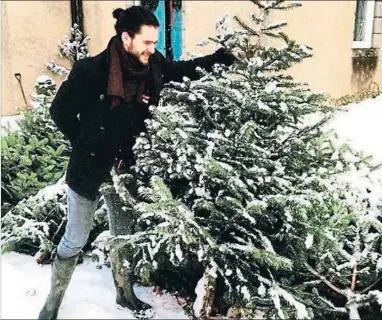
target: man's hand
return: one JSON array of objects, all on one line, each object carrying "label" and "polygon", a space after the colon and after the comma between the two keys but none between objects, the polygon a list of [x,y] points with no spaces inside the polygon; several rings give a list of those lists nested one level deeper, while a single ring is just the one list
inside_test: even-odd
[{"label": "man's hand", "polygon": [[218,49],[213,55],[215,59],[215,63],[218,63],[223,64],[227,66],[229,66],[233,64],[235,60],[236,59],[234,55],[226,49],[222,47],[223,48]]}]

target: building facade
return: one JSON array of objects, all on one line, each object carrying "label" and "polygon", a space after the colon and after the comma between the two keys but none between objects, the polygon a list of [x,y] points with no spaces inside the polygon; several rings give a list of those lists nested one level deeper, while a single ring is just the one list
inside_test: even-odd
[{"label": "building facade", "polygon": [[[153,0],[131,1],[83,1],[79,0],[51,1],[2,1],[2,115],[13,115],[26,107],[20,85],[23,89],[28,103],[37,77],[43,74],[51,76],[59,85],[62,81],[63,77],[51,75],[45,68],[45,63],[54,60],[61,65],[66,63],[58,57],[58,41],[68,34],[73,21],[80,19],[86,35],[90,36],[89,49],[91,56],[103,51],[114,32],[113,9],[120,7],[125,8],[135,4],[151,5],[161,23],[159,50],[177,60],[188,52],[207,54],[213,52],[216,46],[212,43],[204,47],[196,46],[199,42],[215,35],[215,22],[226,13],[237,15],[245,20],[250,12],[254,12],[254,6],[249,0],[233,1]],[[306,1],[301,1],[302,7],[294,10],[278,12],[271,17],[274,21],[285,20],[289,25],[284,29],[290,38],[312,47],[314,56],[291,69],[291,75],[298,80],[310,83],[313,90],[327,93],[335,98],[375,86],[382,88],[382,65],[380,49],[382,45],[382,0],[332,1]]]}]

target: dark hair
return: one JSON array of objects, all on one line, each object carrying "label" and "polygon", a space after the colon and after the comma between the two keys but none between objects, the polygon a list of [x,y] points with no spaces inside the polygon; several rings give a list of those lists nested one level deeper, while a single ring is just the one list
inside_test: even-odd
[{"label": "dark hair", "polygon": [[140,31],[142,25],[147,25],[152,26],[159,27],[159,22],[154,13],[147,9],[141,6],[133,6],[126,9],[118,8],[113,11],[113,17],[118,20],[115,25],[115,29],[118,35],[125,31],[128,32],[130,37],[134,37],[136,33]]}]

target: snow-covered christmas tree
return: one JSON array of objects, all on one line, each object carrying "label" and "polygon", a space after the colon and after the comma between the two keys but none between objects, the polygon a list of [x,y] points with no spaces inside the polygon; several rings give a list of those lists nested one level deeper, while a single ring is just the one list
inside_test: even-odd
[{"label": "snow-covered christmas tree", "polygon": [[[65,36],[62,41],[58,41],[59,51],[59,57],[68,59],[71,65],[76,61],[89,56],[89,52],[87,44],[90,39],[90,37],[84,35],[79,28],[78,24],[74,24],[70,31],[70,36]],[[53,59],[52,61],[46,64],[46,68],[53,73],[65,76],[69,74],[70,70],[64,66],[58,65],[56,63]]]},{"label": "snow-covered christmas tree", "polygon": [[[268,318],[304,318],[357,315],[357,307],[381,302],[380,292],[374,288],[380,277],[380,234],[376,232],[381,224],[380,201],[368,206],[358,207],[372,190],[365,190],[358,199],[352,191],[352,184],[341,178],[348,172],[369,168],[366,159],[334,141],[333,135],[323,132],[322,126],[331,114],[323,95],[310,92],[307,84],[295,81],[287,72],[288,68],[312,56],[309,46],[298,44],[281,31],[287,22],[270,23],[270,14],[276,10],[290,10],[300,5],[281,0],[271,1],[253,1],[255,13],[250,13],[251,25],[236,17],[236,28],[228,15],[218,22],[219,35],[215,41],[230,50],[238,59],[230,69],[217,65],[211,74],[201,70],[202,78],[194,83],[185,78],[183,83],[171,83],[164,91],[160,106],[152,109],[153,116],[147,123],[147,132],[140,135],[135,146],[136,163],[134,171],[139,181],[140,200],[133,200],[126,190],[119,190],[127,206],[134,206],[141,214],[135,234],[125,237],[135,250],[135,256],[139,260],[135,267],[137,273],[145,276],[159,270],[164,277],[166,269],[194,270],[199,279],[196,287],[197,295],[193,308],[196,317],[208,316],[219,310],[218,301],[224,301],[225,305],[241,308],[241,316],[252,317],[260,311]],[[363,293],[357,294],[353,285],[364,275]],[[341,274],[341,266],[354,269],[355,281],[347,274]],[[187,287],[193,279],[184,279],[180,286]],[[364,251],[365,259],[358,257]],[[370,264],[369,271],[364,264]]]}]

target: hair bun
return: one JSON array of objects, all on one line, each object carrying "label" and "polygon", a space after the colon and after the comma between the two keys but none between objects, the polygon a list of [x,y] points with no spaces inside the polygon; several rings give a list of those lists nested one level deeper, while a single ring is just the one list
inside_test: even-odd
[{"label": "hair bun", "polygon": [[121,15],[124,11],[124,9],[120,8],[115,9],[112,13],[113,17],[118,20],[120,20],[118,19],[122,16]]}]

